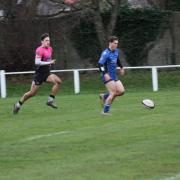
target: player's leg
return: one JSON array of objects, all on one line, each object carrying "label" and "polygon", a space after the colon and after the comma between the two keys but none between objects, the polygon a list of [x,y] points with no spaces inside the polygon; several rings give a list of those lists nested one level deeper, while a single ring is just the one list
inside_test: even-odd
[{"label": "player's leg", "polygon": [[117,96],[121,96],[125,93],[125,89],[121,81],[119,80],[117,81],[115,81],[116,87],[116,95],[114,97],[113,102],[114,100]]},{"label": "player's leg", "polygon": [[99,96],[101,105],[103,106],[106,100],[109,95],[109,92],[104,92],[106,93],[100,93]]},{"label": "player's leg", "polygon": [[[104,106],[104,104],[109,95],[109,92],[104,92],[106,93],[100,93],[99,96],[101,105]],[[112,81],[111,77],[108,75],[110,77],[106,77],[105,73],[102,77],[102,80],[104,84],[106,84],[111,81]]]},{"label": "player's leg", "polygon": [[34,81],[33,80],[31,87],[30,91],[29,91],[23,95],[21,99],[20,100],[20,101],[22,104],[30,98],[36,95],[37,92],[40,86],[41,85],[35,85]]},{"label": "player's leg", "polygon": [[54,74],[50,74],[52,75],[49,75],[46,81],[46,82],[54,84],[53,85],[53,86],[50,94],[48,98],[47,105],[53,107],[53,108],[57,108],[57,106],[54,102],[55,97],[58,91],[59,91],[60,85],[62,82],[60,78]]},{"label": "player's leg", "polygon": [[109,93],[109,96],[106,98],[103,110],[103,113],[109,113],[110,108],[114,98],[116,94],[116,88],[115,81],[112,80],[110,81],[105,84],[107,89]]},{"label": "player's leg", "polygon": [[117,81],[115,81],[116,89],[116,96],[121,96],[125,93],[125,89],[121,81],[119,80]]},{"label": "player's leg", "polygon": [[20,99],[18,102],[14,104],[13,111],[14,114],[17,114],[24,102],[28,100],[30,98],[34,96],[37,92],[39,88],[39,85],[35,85],[34,80],[31,85],[31,87],[30,91],[26,92]]},{"label": "player's leg", "polygon": [[115,81],[116,87],[116,95],[114,97],[113,102],[114,100],[117,96],[121,96],[125,93],[125,89],[121,81],[119,80],[117,81]]}]

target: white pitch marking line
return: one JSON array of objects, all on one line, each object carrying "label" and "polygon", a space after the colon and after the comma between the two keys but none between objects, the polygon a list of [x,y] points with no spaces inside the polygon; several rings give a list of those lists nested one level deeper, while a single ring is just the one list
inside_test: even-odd
[{"label": "white pitch marking line", "polygon": [[35,140],[40,139],[45,137],[49,137],[62,134],[66,134],[70,132],[71,131],[59,131],[61,132],[57,132],[46,134],[42,135],[44,134],[40,135],[38,135],[23,139],[23,140],[20,141],[22,142],[32,141]]},{"label": "white pitch marking line", "polygon": [[180,173],[176,174],[175,176],[169,177],[162,179],[163,180],[176,180],[180,179]]}]

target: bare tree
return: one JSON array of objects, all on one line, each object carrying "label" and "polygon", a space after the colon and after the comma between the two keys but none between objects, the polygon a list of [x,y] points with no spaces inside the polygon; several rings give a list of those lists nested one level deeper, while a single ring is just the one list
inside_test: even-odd
[{"label": "bare tree", "polygon": [[[60,6],[58,7],[63,7],[65,8],[60,8],[58,12],[57,10],[56,13],[49,15],[48,14],[45,16],[43,17],[47,17],[47,16],[51,18],[56,17],[59,15],[72,13],[81,12],[88,10],[92,12],[95,25],[97,33],[101,47],[102,48],[105,46],[106,42],[108,36],[112,35],[113,32],[116,25],[118,15],[118,11],[120,7],[121,3],[121,0],[85,0],[87,1],[81,0],[77,0],[76,3],[72,4],[65,4],[63,0],[50,0],[51,2],[55,3]],[[109,23],[105,26],[103,22],[103,20],[101,14],[106,9],[112,10],[111,11]],[[68,12],[67,10],[68,8]]]},{"label": "bare tree", "polygon": [[[108,36],[112,35],[113,32],[116,25],[118,15],[118,11],[120,7],[121,3],[121,0],[85,0],[87,1],[81,0],[77,0],[76,3],[69,5],[70,4],[65,4],[63,0],[49,0],[52,2],[60,4],[63,6],[69,7],[69,11],[66,11],[66,9],[60,9],[58,13],[52,14],[48,17],[53,17],[63,13],[73,13],[78,11],[82,12],[83,11],[89,10],[92,12],[97,34],[98,36],[101,47],[102,48],[105,46],[106,42]],[[101,17],[102,11],[106,10],[107,9],[111,10],[110,18],[109,23],[105,26],[103,22],[102,15]]]},{"label": "bare tree", "polygon": [[[104,1],[92,0],[92,4],[91,4],[93,8],[92,8],[94,12],[94,22],[95,24],[98,37],[101,44],[101,48],[103,48],[105,46],[106,42],[108,36],[112,35],[113,32],[116,25],[118,15],[118,11],[121,3],[121,0],[108,0]],[[106,26],[106,27],[104,26],[103,21],[101,14],[103,9],[102,10],[103,5],[102,3],[106,4],[111,9],[111,13],[109,22]]]},{"label": "bare tree", "polygon": [[[116,25],[118,13],[119,8],[121,4],[121,0],[76,0],[76,3],[70,4],[68,4],[64,3],[64,0],[48,0],[44,1],[40,0],[16,0],[12,1],[2,1],[2,2],[6,8],[10,16],[9,17],[28,19],[31,18],[31,19],[36,18],[52,18],[64,15],[69,14],[86,11],[91,11],[93,20],[95,25],[97,34],[102,48],[105,46],[106,42],[108,36],[112,35],[113,32]],[[51,14],[48,13],[49,11],[48,12],[47,10],[47,14],[39,15],[38,12],[38,8],[41,3],[49,3],[53,4],[54,2],[54,6],[52,7]],[[111,13],[110,15],[110,19],[105,27],[103,20],[101,15],[103,11],[108,9]]]}]

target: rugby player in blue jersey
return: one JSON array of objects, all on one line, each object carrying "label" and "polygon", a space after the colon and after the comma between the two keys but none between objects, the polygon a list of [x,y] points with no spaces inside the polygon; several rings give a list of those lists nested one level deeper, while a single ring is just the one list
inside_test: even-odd
[{"label": "rugby player in blue jersey", "polygon": [[108,91],[108,92],[99,95],[101,100],[103,104],[103,109],[102,114],[109,114],[110,108],[113,101],[117,96],[121,96],[123,95],[125,91],[124,87],[122,83],[118,78],[117,75],[117,71],[118,71],[120,75],[124,75],[125,72],[121,63],[119,59],[120,51],[117,47],[118,45],[118,38],[114,36],[111,36],[108,41],[108,48],[105,49],[102,53],[100,58],[98,62],[99,68],[102,75],[102,79]]}]

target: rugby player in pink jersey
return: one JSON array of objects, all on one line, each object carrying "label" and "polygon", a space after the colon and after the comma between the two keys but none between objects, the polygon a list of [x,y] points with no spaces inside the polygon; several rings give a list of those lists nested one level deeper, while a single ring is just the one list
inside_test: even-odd
[{"label": "rugby player in pink jersey", "polygon": [[55,74],[51,74],[50,71],[51,65],[56,63],[56,60],[53,60],[52,57],[52,49],[50,46],[50,39],[49,34],[46,33],[41,36],[41,46],[36,49],[35,64],[36,67],[35,74],[30,90],[23,95],[18,102],[14,104],[13,111],[14,114],[17,114],[24,102],[28,100],[30,98],[34,96],[37,92],[42,83],[45,82],[52,83],[53,85],[51,92],[49,96],[46,104],[54,108],[57,108],[57,106],[54,101],[56,95],[59,89],[61,83],[61,79],[57,76]]}]

